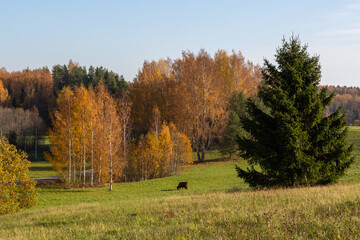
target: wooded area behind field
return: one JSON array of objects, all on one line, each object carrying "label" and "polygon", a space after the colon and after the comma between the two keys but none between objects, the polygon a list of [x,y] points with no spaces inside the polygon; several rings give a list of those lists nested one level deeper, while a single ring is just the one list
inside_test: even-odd
[{"label": "wooded area behind field", "polygon": [[[37,151],[38,139],[45,134],[50,134],[51,152],[48,156],[59,175],[71,182],[84,185],[110,181],[112,177],[119,180],[142,180],[170,175],[178,172],[181,166],[192,161],[190,157],[191,149],[196,152],[197,161],[204,161],[206,152],[210,149],[221,149],[224,154],[233,154],[236,150],[231,135],[237,122],[236,118],[228,116],[241,116],[244,112],[246,97],[256,98],[257,87],[261,81],[260,67],[246,60],[239,51],[230,53],[220,49],[212,58],[206,51],[202,50],[197,54],[185,50],[179,59],[161,59],[157,61],[145,61],[134,80],[127,83],[123,77],[105,68],[91,66],[87,69],[70,60],[68,65],[54,65],[51,72],[47,67],[33,70],[27,69],[22,71],[9,73],[4,69],[0,69],[0,94],[1,106],[0,110],[1,134],[7,137],[11,143],[24,150],[35,150],[34,159],[38,156]],[[337,95],[332,106],[327,109],[325,114],[330,114],[343,103],[348,123],[355,125],[359,124],[359,88],[353,88],[328,86],[329,91],[335,91]],[[116,168],[117,174],[111,173]]]}]

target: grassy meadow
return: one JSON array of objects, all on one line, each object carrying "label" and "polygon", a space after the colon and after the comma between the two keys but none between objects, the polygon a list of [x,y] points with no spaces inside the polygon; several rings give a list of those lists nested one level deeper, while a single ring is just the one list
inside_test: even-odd
[{"label": "grassy meadow", "polygon": [[[355,143],[354,153],[355,162],[338,184],[320,187],[256,191],[252,190],[236,176],[235,164],[245,167],[246,163],[240,159],[225,161],[216,150],[208,155],[206,163],[194,164],[180,175],[165,178],[133,183],[123,183],[115,184],[113,192],[109,192],[107,186],[100,188],[76,189],[38,188],[38,204],[34,207],[15,214],[0,216],[0,239],[360,239],[360,128],[352,126],[349,130],[349,143]],[[32,163],[29,175],[34,178],[54,175],[49,162],[39,161]],[[179,181],[189,181],[189,190],[175,190]]]}]

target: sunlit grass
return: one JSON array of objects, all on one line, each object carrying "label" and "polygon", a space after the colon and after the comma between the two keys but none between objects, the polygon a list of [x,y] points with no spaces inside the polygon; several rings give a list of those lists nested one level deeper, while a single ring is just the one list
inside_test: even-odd
[{"label": "sunlit grass", "polygon": [[34,178],[38,178],[52,176],[56,176],[56,172],[53,169],[50,162],[46,161],[33,161],[30,166],[28,174],[29,177],[33,179]]},{"label": "sunlit grass", "polygon": [[73,239],[196,239],[333,239],[339,236],[343,239],[360,239],[360,184],[291,189],[281,189],[264,191],[226,192],[162,196],[157,197],[118,199],[111,198],[106,201],[100,201],[89,203],[80,202],[72,205],[51,207],[26,211],[17,214],[0,217],[0,236],[6,239],[10,238],[25,239],[46,239],[50,238]]},{"label": "sunlit grass", "polygon": [[[37,188],[39,194],[38,203],[34,208],[11,215],[0,216],[0,239],[152,239],[321,239],[360,239],[360,156],[360,128],[350,127],[349,143],[355,143],[355,162],[347,172],[347,175],[340,179],[340,183],[322,187],[253,191],[241,180],[236,176],[235,163],[246,168],[246,163],[240,159],[227,161],[217,152],[210,152],[205,163],[195,164],[178,176],[141,182],[115,184],[113,192],[109,192],[108,187],[81,189],[57,189]],[[50,174],[49,163],[34,162],[32,176]],[[189,190],[175,190],[179,181],[189,181]]]},{"label": "sunlit grass", "polygon": [[354,149],[352,153],[352,154],[355,158],[355,161],[351,166],[346,172],[346,175],[341,178],[339,182],[354,183],[360,182],[360,127],[352,126],[354,127],[349,127],[348,143],[354,145]]}]

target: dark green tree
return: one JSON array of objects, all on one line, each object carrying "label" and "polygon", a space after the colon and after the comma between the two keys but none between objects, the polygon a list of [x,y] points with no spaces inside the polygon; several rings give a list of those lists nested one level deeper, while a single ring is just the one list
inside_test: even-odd
[{"label": "dark green tree", "polygon": [[119,75],[115,73],[114,72],[102,67],[98,67],[94,68],[93,66],[90,66],[88,76],[87,83],[86,81],[85,86],[87,86],[91,85],[94,87],[101,81],[103,81],[111,93],[118,97],[122,95],[124,91],[128,89],[128,87],[127,83],[124,78],[123,75]]},{"label": "dark green tree", "polygon": [[246,99],[245,95],[241,92],[234,91],[231,96],[230,101],[229,99],[230,105],[230,110],[231,110],[238,114],[238,116],[245,116],[246,114]]},{"label": "dark green tree", "polygon": [[240,124],[240,119],[237,113],[233,111],[231,111],[229,117],[228,125],[227,125],[224,137],[222,143],[221,141],[221,145],[220,152],[224,155],[229,155],[229,158],[231,158],[233,154],[237,152],[238,151],[237,138],[241,136],[242,135],[244,131],[242,128]]},{"label": "dark green tree", "polygon": [[96,67],[90,66],[88,73],[85,67],[80,67],[78,63],[74,63],[71,59],[68,65],[55,65],[52,72],[54,84],[54,90],[55,96],[59,92],[66,86],[74,87],[76,86],[80,87],[82,83],[86,87],[92,86],[96,87],[101,80],[106,85],[109,91],[117,97],[121,97],[128,88],[128,85],[123,76],[115,73],[103,67]]},{"label": "dark green tree", "polygon": [[301,46],[299,38],[294,36],[287,42],[283,40],[282,47],[278,49],[275,58],[277,65],[271,64],[267,59],[262,70],[263,81],[259,88],[258,97],[269,110],[268,112],[264,111],[254,101],[248,100],[247,107],[248,116],[242,117],[241,122],[244,129],[252,136],[248,138],[243,137],[238,140],[239,149],[243,151],[242,157],[248,160],[250,166],[246,171],[236,166],[238,176],[254,187],[283,186],[294,186],[324,184],[336,181],[345,171],[354,160],[349,157],[353,146],[347,147],[346,141],[347,133],[345,120],[340,108],[327,117],[323,113],[331,103],[335,93],[329,94],[327,88],[318,89],[321,74],[318,56],[310,56],[307,50],[307,46]]},{"label": "dark green tree", "polygon": [[245,132],[242,128],[240,124],[240,116],[244,116],[246,113],[246,98],[242,92],[234,91],[231,96],[229,101],[230,111],[228,123],[222,140],[220,144],[220,152],[224,155],[229,155],[229,158],[231,158],[233,154],[237,152],[238,150],[237,140],[240,136],[244,136]]}]

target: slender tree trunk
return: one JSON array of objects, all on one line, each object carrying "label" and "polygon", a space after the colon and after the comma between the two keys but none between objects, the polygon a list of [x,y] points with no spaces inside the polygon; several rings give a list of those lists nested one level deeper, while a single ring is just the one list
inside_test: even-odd
[{"label": "slender tree trunk", "polygon": [[26,153],[27,149],[26,140],[26,135],[24,132],[24,138],[23,136],[24,142],[24,150]]},{"label": "slender tree trunk", "polygon": [[90,122],[91,140],[91,178],[90,185],[93,186],[94,180],[94,137],[93,120],[93,96],[91,93],[90,98]]},{"label": "slender tree trunk", "polygon": [[[127,166],[127,154],[126,137],[126,118],[127,117],[123,116],[123,159],[125,166]],[[127,174],[125,170],[124,175],[125,181],[126,183],[127,178],[126,174],[127,176]],[[124,168],[126,169],[126,167]]]},{"label": "slender tree trunk", "polygon": [[35,159],[37,159],[37,155],[38,139],[38,118],[37,114],[38,115],[37,111],[35,111]]},{"label": "slender tree trunk", "polygon": [[70,189],[71,185],[71,171],[72,157],[71,152],[72,154],[72,149],[71,132],[71,108],[70,103],[68,107],[69,113],[68,111],[69,117],[68,121],[69,120],[68,137],[68,149],[69,161],[68,178],[68,186]]},{"label": "slender tree trunk", "polygon": [[201,145],[201,160],[203,163],[205,159],[206,147],[206,121],[207,103],[207,97],[206,80],[204,74],[204,69],[202,75],[203,98],[202,103],[203,101],[202,118],[202,126]]},{"label": "slender tree trunk", "polygon": [[93,186],[94,178],[94,140],[93,125],[92,118],[91,121],[91,186]]},{"label": "slender tree trunk", "polygon": [[99,161],[99,181],[97,182],[102,183],[102,160],[100,156]]},{"label": "slender tree trunk", "polygon": [[148,165],[147,160],[145,166],[145,171],[144,180],[147,180],[148,172]]},{"label": "slender tree trunk", "polygon": [[145,172],[144,161],[141,161],[141,180],[143,181],[145,178]]},{"label": "slender tree trunk", "polygon": [[[69,136],[68,143],[68,149],[69,147],[68,151],[69,149],[68,153],[69,157],[68,162],[69,163],[68,166],[68,186],[70,189],[71,185],[71,169],[72,171],[71,167],[72,163],[71,159],[72,161],[71,156],[71,139]],[[70,130],[69,133],[70,135]]]},{"label": "slender tree trunk", "polygon": [[201,141],[201,148],[200,146],[201,154],[201,160],[203,163],[205,159],[206,149],[206,143],[205,136],[202,136]]},{"label": "slender tree trunk", "polygon": [[206,152],[204,148],[201,153],[201,161],[204,162],[205,160],[205,154]]},{"label": "slender tree trunk", "polygon": [[85,188],[86,182],[86,149],[85,140],[86,136],[85,131],[85,112],[83,107],[83,121],[82,123],[83,127],[82,125],[83,131],[83,185]]},{"label": "slender tree trunk", "polygon": [[109,152],[110,168],[110,191],[112,191],[113,185],[112,187],[113,177],[113,168],[112,155],[112,151],[111,134],[111,129],[112,131],[111,126],[112,128],[111,124],[112,125],[110,122],[109,131]]},{"label": "slender tree trunk", "polygon": [[[75,152],[73,155],[75,156],[72,160],[73,166],[73,174],[72,176],[74,184],[75,184],[76,180],[76,157]],[[72,150],[73,152],[73,143],[71,140],[71,144]]]},{"label": "slender tree trunk", "polygon": [[[1,127],[0,132],[0,137],[4,136],[3,135],[3,111],[4,107],[3,109],[2,105],[0,105],[0,129]],[[1,93],[0,95],[0,101],[1,99]]]},{"label": "slender tree trunk", "polygon": [[200,152],[198,147],[196,147],[196,152],[198,161],[201,162],[201,157]]},{"label": "slender tree trunk", "polygon": [[83,148],[83,186],[87,185],[86,184],[86,154],[85,150],[86,151],[85,141],[84,139]]}]

